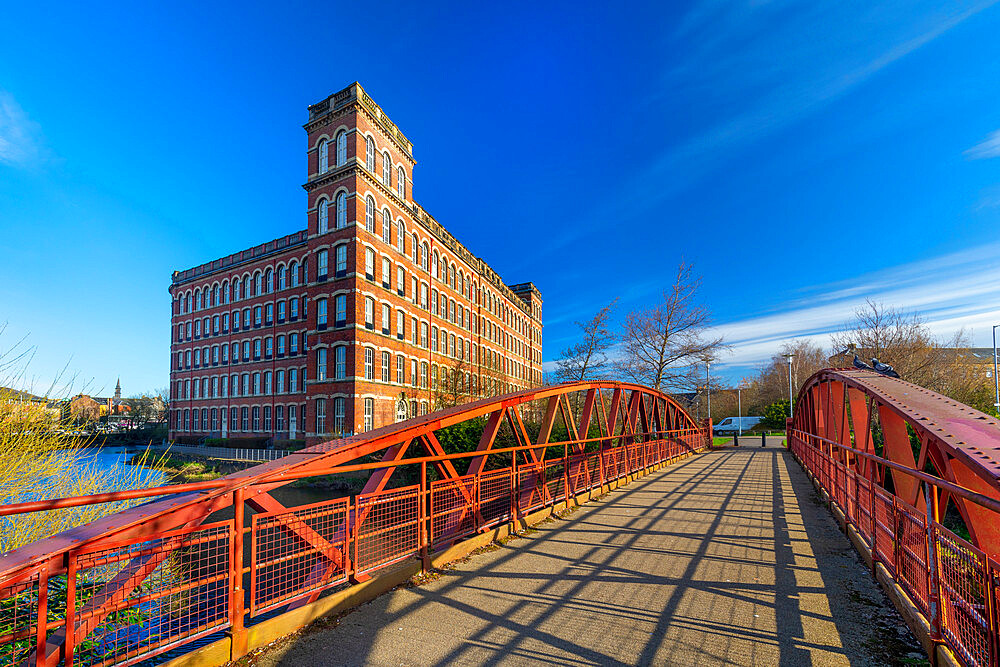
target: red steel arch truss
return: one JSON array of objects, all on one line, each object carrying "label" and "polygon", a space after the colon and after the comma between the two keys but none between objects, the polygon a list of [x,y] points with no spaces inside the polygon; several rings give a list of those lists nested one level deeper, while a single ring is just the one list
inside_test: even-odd
[{"label": "red steel arch truss", "polygon": [[[427,563],[428,554],[504,522],[517,521],[527,513],[562,502],[707,447],[711,442],[708,424],[699,425],[669,396],[642,386],[610,382],[583,382],[533,389],[462,405],[361,434],[325,442],[215,481],[2,507],[0,517],[139,497],[155,500],[0,555],[0,666],[28,664],[129,665],[218,632],[231,632],[234,657],[246,652],[246,624],[272,613],[309,603],[331,588],[364,580],[382,568],[415,557]],[[370,471],[361,492],[305,506],[285,507],[270,492],[299,478]],[[473,452],[447,453],[439,438],[443,429],[474,421],[483,431]]]},{"label": "red steel arch truss", "polygon": [[875,564],[881,563],[927,617],[933,639],[946,643],[965,665],[1000,665],[1000,422],[996,418],[916,385],[871,371],[852,369],[823,369],[808,379],[800,390],[788,431],[790,448],[869,547]]}]

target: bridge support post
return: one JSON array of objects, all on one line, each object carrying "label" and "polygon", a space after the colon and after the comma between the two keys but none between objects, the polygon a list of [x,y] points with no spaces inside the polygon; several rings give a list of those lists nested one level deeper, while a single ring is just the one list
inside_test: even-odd
[{"label": "bridge support post", "polygon": [[940,592],[938,576],[937,557],[937,552],[934,542],[935,525],[939,519],[938,496],[937,489],[924,481],[924,490],[926,510],[927,549],[928,583],[928,603],[930,634],[932,640],[937,641],[942,640],[940,617]]},{"label": "bridge support post", "polygon": [[420,488],[418,544],[421,563],[421,569],[424,574],[430,569],[429,548],[429,541],[430,531],[428,526],[430,513],[428,509],[429,498],[427,493],[428,489],[427,480],[427,462],[422,460],[421,465]]},{"label": "bridge support post", "polygon": [[247,635],[244,624],[245,604],[243,581],[243,565],[244,503],[245,488],[239,487],[233,493],[234,517],[230,537],[231,545],[231,580],[229,606],[230,610],[231,648],[231,660],[235,661],[247,653]]}]

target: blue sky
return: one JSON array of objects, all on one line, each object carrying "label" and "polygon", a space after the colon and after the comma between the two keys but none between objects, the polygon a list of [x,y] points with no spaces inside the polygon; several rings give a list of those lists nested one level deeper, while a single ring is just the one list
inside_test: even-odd
[{"label": "blue sky", "polygon": [[119,375],[126,394],[163,387],[168,375],[170,273],[305,227],[305,107],[358,79],[415,144],[414,197],[509,282],[535,281],[545,298],[544,359],[551,362],[575,337],[574,323],[619,295],[619,314],[652,303],[683,259],[704,276],[702,296],[733,350],[721,372],[732,379],[748,372],[791,337],[810,337],[822,344],[867,296],[920,312],[942,337],[964,326],[978,344],[989,345],[991,323],[1000,323],[1000,8],[989,2],[704,2],[687,3],[509,3],[500,11],[487,3],[275,3],[49,4],[44,12],[26,3],[6,7],[0,29],[0,318],[0,351],[21,342],[34,353],[21,383],[43,392],[65,367],[60,384],[108,393]]}]

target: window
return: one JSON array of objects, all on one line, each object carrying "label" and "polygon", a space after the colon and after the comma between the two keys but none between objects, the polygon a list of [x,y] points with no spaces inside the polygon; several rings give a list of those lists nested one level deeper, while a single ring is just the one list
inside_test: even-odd
[{"label": "window", "polygon": [[426,243],[422,243],[420,246],[420,266],[425,272],[428,271],[428,247]]},{"label": "window", "polygon": [[339,346],[334,348],[335,367],[334,372],[335,373],[334,377],[339,380],[344,379],[346,375],[346,347],[342,346]]},{"label": "window", "polygon": [[292,369],[288,370],[288,389],[290,393],[296,393],[298,390],[298,369]]},{"label": "window", "polygon": [[427,362],[421,362],[420,377],[420,385],[423,389],[427,387],[428,379],[428,366]]},{"label": "window", "polygon": [[381,373],[383,382],[390,382],[390,375],[391,371],[390,364],[390,353],[387,351],[383,351],[381,357]]},{"label": "window", "polygon": [[267,325],[271,325],[273,321],[273,311],[274,307],[273,303],[268,303],[265,307],[265,322]]},{"label": "window", "polygon": [[284,393],[285,377],[285,370],[278,370],[276,373],[276,393],[280,394]]},{"label": "window", "polygon": [[373,429],[374,407],[374,398],[366,398],[364,401],[364,430],[369,431]]},{"label": "window", "polygon": [[366,248],[365,259],[365,268],[366,278],[370,280],[374,280],[375,253],[373,249],[369,248]]},{"label": "window", "polygon": [[392,224],[390,212],[388,208],[383,208],[382,233],[383,242],[391,246],[391,232]]},{"label": "window", "polygon": [[298,334],[294,333],[289,334],[289,355],[296,355],[298,352]]},{"label": "window", "polygon": [[399,385],[404,383],[404,360],[401,355],[397,356],[396,371],[396,381]]},{"label": "window", "polygon": [[327,298],[321,298],[317,300],[316,308],[317,312],[317,327],[327,327]]},{"label": "window", "polygon": [[392,164],[390,155],[388,151],[383,152],[383,168],[382,179],[385,186],[391,189],[391,180]]},{"label": "window", "polygon": [[289,309],[290,319],[294,320],[298,318],[299,312],[298,306],[299,302],[298,298],[293,298],[289,300]]},{"label": "window", "polygon": [[427,349],[428,341],[428,326],[426,322],[420,322],[420,346]]},{"label": "window", "polygon": [[347,269],[347,245],[340,245],[335,248],[335,260],[336,264],[335,267],[336,275],[339,277],[346,275]]},{"label": "window", "polygon": [[414,387],[416,387],[418,383],[417,360],[415,359],[411,359],[411,382]]},{"label": "window", "polygon": [[327,277],[328,269],[328,251],[324,249],[317,252],[317,280],[323,280]]},{"label": "window", "polygon": [[405,173],[401,165],[397,170],[397,184],[396,184],[398,196],[402,199],[405,199]]},{"label": "window", "polygon": [[288,414],[289,428],[290,436],[293,437],[297,427],[297,422],[296,417],[297,407],[293,405],[288,407]]},{"label": "window", "polygon": [[320,381],[325,381],[327,377],[327,351],[324,347],[317,350],[316,357],[316,379]]},{"label": "window", "polygon": [[420,305],[425,311],[428,307],[427,291],[428,292],[426,283],[420,283],[419,299]]},{"label": "window", "polygon": [[391,335],[391,308],[389,304],[382,303],[382,317],[381,321],[382,329],[382,334]]},{"label": "window", "polygon": [[253,374],[253,395],[261,395],[261,373],[257,372]]},{"label": "window", "polygon": [[264,373],[264,391],[265,395],[271,395],[273,390],[272,381],[272,371],[268,371]]},{"label": "window", "polygon": [[264,420],[264,432],[271,432],[271,406],[266,406],[263,408]]},{"label": "window", "polygon": [[318,221],[317,232],[322,235],[328,231],[329,203],[325,198],[319,201],[318,214]]},{"label": "window", "polygon": [[346,295],[341,294],[334,297],[335,305],[335,325],[340,326],[346,323],[346,312],[347,308],[346,303]]},{"label": "window", "polygon": [[291,278],[291,284],[293,288],[299,285],[299,270],[297,262],[293,261],[289,267],[289,271]]},{"label": "window", "polygon": [[365,140],[366,144],[366,166],[369,172],[374,174],[376,170],[375,157],[375,147],[374,140],[367,135]]},{"label": "window", "polygon": [[397,266],[397,292],[401,295],[405,295],[405,269],[401,266]]},{"label": "window", "polygon": [[249,412],[247,407],[243,407],[241,410],[241,423],[243,431],[249,431],[249,421],[248,416]]},{"label": "window", "polygon": [[373,197],[369,196],[366,199],[366,230],[371,233],[375,234],[375,203]]},{"label": "window", "polygon": [[275,407],[275,430],[279,432],[284,431],[284,406],[279,405]]},{"label": "window", "polygon": [[321,398],[315,400],[316,424],[316,434],[322,434],[326,433],[326,400]]},{"label": "window", "polygon": [[396,332],[397,338],[401,340],[405,338],[405,314],[403,310],[398,310],[397,313],[396,328]]},{"label": "window", "polygon": [[370,348],[365,348],[365,378],[370,380],[374,379],[374,349]]},{"label": "window", "polygon": [[334,409],[334,432],[340,434],[344,432],[345,414],[345,398],[335,398],[333,403]]},{"label": "window", "polygon": [[387,257],[383,257],[382,262],[382,269],[381,276],[383,287],[387,288],[391,288],[391,262]]},{"label": "window", "polygon": [[337,160],[336,164],[339,166],[345,164],[347,159],[347,136],[346,131],[341,131],[337,136],[336,140]]},{"label": "window", "polygon": [[283,264],[278,271],[278,289],[283,290],[287,288],[287,268]]},{"label": "window", "polygon": [[277,305],[278,307],[277,311],[278,319],[278,323],[283,322],[286,318],[286,301],[279,301]]},{"label": "window", "polygon": [[438,352],[438,327],[432,327],[431,332],[431,348],[433,352]]},{"label": "window", "polygon": [[258,432],[260,429],[260,408],[256,406],[252,408],[253,430]]},{"label": "window", "polygon": [[318,169],[319,173],[325,173],[329,168],[329,149],[327,140],[325,139],[320,141],[318,148]]},{"label": "window", "polygon": [[336,198],[336,222],[335,224],[337,229],[345,228],[347,224],[346,192],[341,191]]},{"label": "window", "polygon": [[371,297],[365,297],[365,325],[367,329],[374,330],[374,299]]}]

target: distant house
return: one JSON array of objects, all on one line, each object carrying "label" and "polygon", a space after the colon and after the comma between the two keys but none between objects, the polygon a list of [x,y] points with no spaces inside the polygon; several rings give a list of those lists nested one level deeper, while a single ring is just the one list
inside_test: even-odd
[{"label": "distant house", "polygon": [[0,402],[7,403],[18,403],[35,405],[43,408],[54,420],[62,419],[63,407],[64,402],[52,400],[42,396],[35,395],[25,391],[4,387],[0,387]]}]

